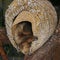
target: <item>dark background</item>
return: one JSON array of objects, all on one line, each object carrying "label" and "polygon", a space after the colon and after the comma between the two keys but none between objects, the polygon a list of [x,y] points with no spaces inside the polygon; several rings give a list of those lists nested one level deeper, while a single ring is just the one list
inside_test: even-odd
[{"label": "dark background", "polygon": [[50,0],[54,6],[60,6],[60,0]]}]

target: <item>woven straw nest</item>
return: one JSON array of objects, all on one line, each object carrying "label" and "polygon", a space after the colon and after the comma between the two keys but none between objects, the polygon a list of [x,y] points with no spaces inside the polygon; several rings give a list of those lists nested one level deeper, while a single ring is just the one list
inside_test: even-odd
[{"label": "woven straw nest", "polygon": [[[26,21],[31,22],[32,26],[32,30],[35,37],[36,35],[38,38],[38,40],[32,42],[31,47],[29,49],[28,55],[30,52],[30,54],[34,52],[42,46],[48,39],[53,33],[57,24],[57,17],[56,12],[54,8],[51,3],[47,0],[13,0],[13,2],[11,3],[6,11],[5,16],[5,21],[7,33],[7,35],[9,38],[9,39],[14,47],[18,50],[18,48],[15,42],[14,38],[14,34],[16,29],[16,25],[21,22],[24,21]],[[24,50],[19,50],[22,52],[25,54]]]}]

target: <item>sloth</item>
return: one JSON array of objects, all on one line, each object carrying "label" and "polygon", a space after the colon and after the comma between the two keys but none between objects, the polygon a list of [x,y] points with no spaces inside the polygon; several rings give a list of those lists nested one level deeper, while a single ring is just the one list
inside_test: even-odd
[{"label": "sloth", "polygon": [[31,46],[32,42],[38,39],[37,37],[33,35],[32,28],[32,26],[30,22],[24,21],[26,22],[22,22],[18,24],[17,23],[17,27],[15,31],[15,40],[19,47],[22,52],[23,50],[23,53],[27,54],[28,53]]}]

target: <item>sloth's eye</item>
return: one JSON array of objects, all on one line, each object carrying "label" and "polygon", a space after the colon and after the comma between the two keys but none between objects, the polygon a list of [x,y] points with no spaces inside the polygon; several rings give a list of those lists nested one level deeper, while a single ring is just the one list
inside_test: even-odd
[{"label": "sloth's eye", "polygon": [[18,35],[20,37],[24,37],[25,35],[23,33],[19,32]]}]

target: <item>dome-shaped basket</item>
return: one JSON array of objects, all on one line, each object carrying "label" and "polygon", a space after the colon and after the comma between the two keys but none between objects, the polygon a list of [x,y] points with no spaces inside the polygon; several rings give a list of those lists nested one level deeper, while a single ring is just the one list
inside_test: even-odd
[{"label": "dome-shaped basket", "polygon": [[[38,40],[32,42],[31,47],[30,46],[28,54],[30,54],[34,52],[42,46],[48,39],[53,33],[57,24],[57,15],[55,10],[51,3],[47,0],[14,0],[9,6],[9,7],[6,12],[5,15],[5,21],[7,33],[7,35],[9,38],[9,39],[14,47],[18,50],[18,48],[15,41],[14,36],[14,35],[16,28],[17,24],[21,22],[26,21],[30,22],[32,25],[32,27],[33,35],[38,37]],[[25,55],[26,54],[24,50],[21,50],[21,53],[22,51]]]}]

